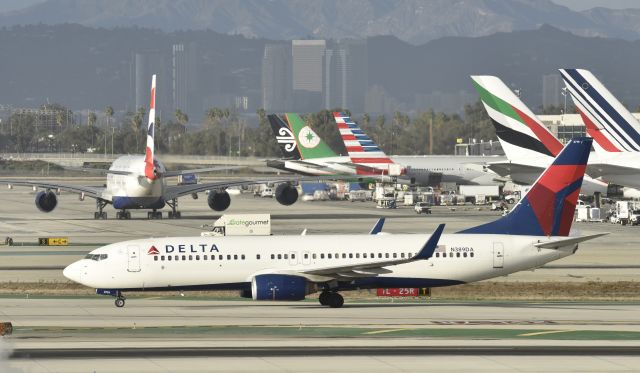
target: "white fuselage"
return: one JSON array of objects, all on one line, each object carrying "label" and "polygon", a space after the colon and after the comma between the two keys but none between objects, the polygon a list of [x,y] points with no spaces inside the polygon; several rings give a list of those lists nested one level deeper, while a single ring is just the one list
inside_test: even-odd
[{"label": "white fuselage", "polygon": [[[455,182],[459,184],[494,185],[498,184],[495,173],[485,170],[483,166],[489,162],[504,160],[504,157],[485,156],[389,156],[393,161],[406,169],[405,177],[413,178],[417,184],[429,185],[434,182],[434,173],[443,176],[435,182]],[[284,161],[284,168],[293,171],[313,175],[350,174],[357,175],[356,169],[349,156],[328,157],[307,159],[302,161],[292,160]]]},{"label": "white fuselage", "polygon": [[609,182],[619,185],[632,188],[640,188],[640,153],[636,152],[620,152],[616,153],[612,152],[604,153],[600,153],[596,152],[594,159],[589,159],[588,168],[588,172],[592,172],[599,177]]},{"label": "white fuselage", "polygon": [[[164,205],[163,197],[166,184],[164,178],[161,177],[151,180],[146,177],[144,173],[145,164],[143,155],[130,155],[117,158],[112,164],[109,170],[124,172],[128,174],[107,173],[107,178],[106,187],[102,195],[103,199],[112,202],[115,208],[119,209],[124,208],[155,208],[152,206]],[[163,164],[159,160],[155,160],[156,168],[160,174],[164,173],[165,169]]]},{"label": "white fuselage", "polygon": [[[510,178],[514,183],[524,185],[530,185],[534,183],[545,169],[553,162],[554,158],[543,154],[528,152],[526,157],[510,158],[509,160],[500,162],[493,162],[488,166],[501,176]],[[581,189],[581,194],[593,195],[596,191],[606,196],[608,183],[613,181],[603,178],[605,181],[590,177],[585,173]],[[590,166],[594,163],[599,162],[598,157],[591,151],[588,164]],[[499,166],[499,168],[491,168],[494,166]]]},{"label": "white fuselage", "polygon": [[[348,265],[380,262],[414,256],[428,240],[429,235],[403,234],[399,235],[288,236],[246,237],[179,237],[135,240],[108,245],[92,251],[88,257],[71,264],[64,271],[65,276],[74,281],[93,288],[126,290],[131,289],[187,289],[191,287],[228,288],[246,289],[254,276],[261,274],[289,274],[302,276],[315,283],[328,282],[336,278],[319,275],[305,275],[303,271]],[[542,249],[535,247],[535,243],[553,241],[554,237],[464,234],[448,234],[441,237],[435,253],[431,259],[384,267],[390,272],[373,277],[360,277],[346,273],[340,278],[341,288],[412,287],[446,286],[483,280],[541,266],[546,263],[572,254],[578,248],[575,244],[559,249]]]}]

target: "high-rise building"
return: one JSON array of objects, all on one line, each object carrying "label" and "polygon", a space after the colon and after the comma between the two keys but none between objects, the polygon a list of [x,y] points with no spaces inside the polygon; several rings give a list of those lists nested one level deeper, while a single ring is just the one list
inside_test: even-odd
[{"label": "high-rise building", "polygon": [[172,102],[174,111],[178,109],[186,113],[191,117],[202,116],[202,104],[197,96],[197,63],[196,47],[195,43],[186,44],[180,43],[172,45]]},{"label": "high-rise building", "polygon": [[294,109],[297,111],[315,111],[322,106],[323,78],[323,62],[326,46],[326,40],[292,40],[292,83],[294,98]]},{"label": "high-rise building", "polygon": [[262,107],[268,112],[284,112],[292,109],[292,78],[291,49],[288,45],[280,44],[266,44],[262,62]]},{"label": "high-rise building", "polygon": [[543,75],[542,88],[543,98],[542,102],[544,108],[548,108],[552,106],[559,107],[561,103],[561,90],[562,86],[561,84],[562,80],[560,74],[551,74],[549,75]]},{"label": "high-rise building", "polygon": [[368,77],[367,48],[366,41],[362,40],[344,40],[337,43],[334,48],[325,50],[324,61],[323,94],[324,94],[324,107],[328,109],[340,107],[355,112],[363,112],[365,97],[368,86]]},{"label": "high-rise building", "polygon": [[134,111],[141,107],[148,111],[149,103],[151,79],[152,75],[156,74],[158,91],[156,97],[157,106],[159,110],[169,111],[171,109],[164,105],[168,104],[166,99],[171,87],[167,84],[170,80],[167,73],[166,55],[154,50],[155,51],[144,51],[135,53],[133,64],[133,77],[132,75],[134,98],[134,107],[129,109]]}]

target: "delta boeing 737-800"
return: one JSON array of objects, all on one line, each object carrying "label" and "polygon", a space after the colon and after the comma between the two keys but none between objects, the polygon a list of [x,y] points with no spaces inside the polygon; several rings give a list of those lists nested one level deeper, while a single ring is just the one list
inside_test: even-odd
[{"label": "delta boeing 737-800", "polygon": [[116,307],[125,306],[124,291],[138,291],[236,289],[244,296],[259,300],[303,300],[307,295],[320,291],[319,302],[330,307],[341,307],[345,301],[339,292],[343,290],[385,287],[434,287],[455,285],[483,280],[537,267],[575,253],[579,243],[603,235],[568,237],[592,141],[589,137],[572,139],[511,212],[498,220],[452,234],[443,234],[443,223],[432,234],[276,236],[257,237],[180,237],[148,238],[111,244],[93,250],[84,258],[64,268],[64,276],[73,281],[97,289],[97,293],[116,297]]}]

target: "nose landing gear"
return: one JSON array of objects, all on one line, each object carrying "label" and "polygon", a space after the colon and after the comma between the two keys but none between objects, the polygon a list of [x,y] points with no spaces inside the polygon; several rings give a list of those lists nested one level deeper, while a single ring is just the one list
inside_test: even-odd
[{"label": "nose landing gear", "polygon": [[125,303],[125,298],[123,297],[117,297],[115,301],[115,306],[119,308],[120,308],[124,307]]}]

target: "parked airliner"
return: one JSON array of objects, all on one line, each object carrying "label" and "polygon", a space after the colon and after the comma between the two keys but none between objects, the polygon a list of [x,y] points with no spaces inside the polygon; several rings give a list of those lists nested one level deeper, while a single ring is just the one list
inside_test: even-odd
[{"label": "parked airliner", "polygon": [[433,287],[455,285],[483,280],[537,267],[575,253],[579,243],[602,235],[568,237],[592,140],[588,138],[578,138],[571,141],[509,214],[495,221],[452,234],[443,234],[444,224],[440,225],[432,234],[275,236],[259,237],[174,237],[142,239],[110,244],[91,251],[86,257],[69,265],[63,272],[68,279],[97,289],[97,293],[116,297],[115,305],[121,307],[125,305],[124,291],[194,290],[199,289],[238,289],[242,296],[258,300],[301,300],[310,294],[320,290],[319,302],[330,307],[341,307],[345,301],[338,291],[361,288],[394,287]]},{"label": "parked airliner", "polygon": [[640,188],[640,123],[590,71],[582,69],[559,69],[568,90],[585,125],[587,134],[594,138],[594,147],[596,151],[597,159],[589,162],[588,172],[593,176],[602,178],[616,184],[633,188]]},{"label": "parked airliner", "polygon": [[[502,80],[494,76],[471,76],[475,88],[496,130],[497,135],[508,160],[496,162],[490,162],[487,167],[502,176],[511,178],[514,182],[519,184],[530,185],[538,176],[553,160],[562,149],[563,145],[507,86]],[[586,176],[581,189],[583,194],[593,194],[598,191],[601,195],[606,195],[608,183]]]},{"label": "parked airliner", "polygon": [[299,181],[303,178],[283,177],[236,180],[188,185],[167,185],[166,179],[180,175],[215,171],[235,167],[218,167],[177,171],[168,171],[160,160],[156,159],[154,150],[156,75],[153,75],[152,80],[146,148],[144,155],[128,155],[117,158],[106,172],[107,174],[106,186],[100,187],[64,184],[54,182],[9,180],[0,180],[10,186],[28,186],[45,189],[36,193],[35,204],[41,212],[52,212],[58,203],[55,191],[63,190],[81,194],[80,198],[90,197],[96,200],[97,211],[93,214],[95,219],[107,219],[107,214],[103,209],[108,204],[112,204],[115,209],[119,210],[115,216],[119,219],[130,219],[131,213],[127,210],[136,209],[153,210],[148,213],[148,218],[162,218],[161,210],[166,204],[170,206],[169,218],[181,218],[181,213],[177,209],[178,197],[190,195],[196,198],[198,192],[209,191],[207,202],[210,208],[216,211],[226,210],[232,201],[226,190],[227,187],[263,183],[267,182],[278,183],[275,194],[276,201],[284,205],[291,205],[298,199],[297,189],[288,181]]},{"label": "parked airliner", "polygon": [[[285,113],[286,122],[275,115],[269,115],[271,126],[284,158],[280,160],[270,160],[267,164],[272,167],[307,175],[349,174],[358,175],[396,175],[398,181],[432,186],[444,182],[455,182],[459,184],[501,184],[498,175],[483,168],[487,162],[504,160],[504,157],[482,156],[405,156],[401,155],[389,156],[345,113],[335,112],[333,115],[348,153],[346,156],[338,155],[295,113]],[[384,176],[378,178],[384,180]]]}]

